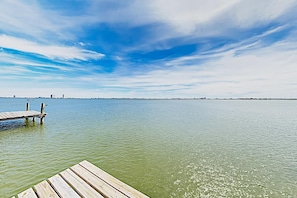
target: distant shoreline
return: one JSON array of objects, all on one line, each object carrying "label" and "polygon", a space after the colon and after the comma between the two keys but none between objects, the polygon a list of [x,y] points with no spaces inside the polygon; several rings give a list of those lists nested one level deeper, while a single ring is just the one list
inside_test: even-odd
[{"label": "distant shoreline", "polygon": [[112,100],[297,100],[297,98],[263,98],[249,97],[245,98],[241,97],[237,98],[208,98],[204,97],[200,98],[98,98],[71,98],[53,97],[55,98],[47,97],[0,97],[0,99],[93,99]]}]

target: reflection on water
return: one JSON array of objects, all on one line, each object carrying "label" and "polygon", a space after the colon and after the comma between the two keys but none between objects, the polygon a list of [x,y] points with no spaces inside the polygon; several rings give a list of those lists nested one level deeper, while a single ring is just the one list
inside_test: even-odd
[{"label": "reflection on water", "polygon": [[[96,165],[139,190],[153,197],[297,197],[297,133],[297,108],[296,101],[204,101],[170,100],[81,100],[77,99],[51,100],[40,100],[36,99],[31,104],[32,109],[38,109],[41,102],[48,103],[46,111],[48,115],[44,125],[30,122],[26,126],[24,121],[0,122],[0,197],[9,197],[85,159]],[[8,99],[3,102],[1,98],[0,109],[8,108],[9,103],[15,104],[17,110],[22,109],[26,101]]]},{"label": "reflection on water", "polygon": [[24,126],[25,126],[25,125],[24,121],[16,120],[12,120],[14,121],[7,121],[3,122],[5,121],[0,122],[0,132],[2,131],[15,129],[20,128]]},{"label": "reflection on water", "polygon": [[0,132],[2,131],[11,130],[15,130],[19,129],[21,130],[25,128],[31,128],[37,126],[35,125],[39,125],[37,121],[37,123],[30,120],[26,121],[28,120],[23,119],[19,119],[17,120],[1,121],[0,124]]}]

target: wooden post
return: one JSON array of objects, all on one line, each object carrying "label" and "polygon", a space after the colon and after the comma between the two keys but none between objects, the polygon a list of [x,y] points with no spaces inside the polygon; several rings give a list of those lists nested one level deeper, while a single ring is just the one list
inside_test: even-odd
[{"label": "wooden post", "polygon": [[41,103],[41,107],[40,112],[42,114],[40,120],[40,124],[43,124],[44,116],[45,118],[44,113],[44,103]]},{"label": "wooden post", "polygon": [[[26,104],[26,111],[29,111],[30,107],[30,105],[28,101]],[[27,117],[26,119],[26,123],[28,123],[29,119]]]},{"label": "wooden post", "polygon": [[44,103],[41,103],[41,110],[40,111],[42,115],[44,112]]}]

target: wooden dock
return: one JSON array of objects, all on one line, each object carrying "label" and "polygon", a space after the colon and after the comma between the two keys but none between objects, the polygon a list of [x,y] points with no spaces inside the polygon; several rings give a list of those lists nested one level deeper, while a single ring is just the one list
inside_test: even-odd
[{"label": "wooden dock", "polygon": [[147,196],[128,185],[122,182],[89,162],[85,160],[80,163],[75,165],[68,169],[52,177],[47,180],[41,182],[33,187],[28,189],[21,193],[16,197],[20,198],[82,198],[91,198],[95,197],[100,198],[104,197],[117,198],[149,198]]},{"label": "wooden dock", "polygon": [[44,117],[48,114],[44,113],[44,103],[41,104],[41,108],[40,112],[32,110],[29,110],[29,103],[27,103],[26,106],[26,111],[20,111],[4,112],[0,112],[0,121],[12,120],[17,119],[21,119],[26,118],[24,119],[33,118],[33,121],[35,121],[35,118],[39,118],[40,119],[40,123],[43,124]]}]

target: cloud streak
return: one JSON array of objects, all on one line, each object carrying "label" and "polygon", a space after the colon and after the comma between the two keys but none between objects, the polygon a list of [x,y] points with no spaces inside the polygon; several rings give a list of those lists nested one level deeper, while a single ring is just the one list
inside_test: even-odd
[{"label": "cloud streak", "polygon": [[80,49],[76,47],[51,45],[44,45],[23,39],[13,37],[5,35],[0,35],[0,46],[3,48],[11,49],[19,51],[37,54],[45,56],[52,59],[58,59],[71,60],[76,59],[81,60],[94,59],[98,59],[103,57],[104,55],[103,54],[88,50]]},{"label": "cloud streak", "polygon": [[[179,97],[182,95],[186,95],[190,97],[202,97],[206,96],[213,97],[230,97],[231,94],[234,97],[265,97],[268,95],[272,97],[294,97],[296,88],[296,72],[295,62],[297,61],[296,52],[297,54],[296,44],[279,42],[270,47],[262,48],[242,54],[239,56],[236,55],[236,49],[229,50],[215,55],[219,57],[212,61],[208,61],[199,66],[194,63],[187,64],[189,60],[179,60],[179,66],[167,67],[149,72],[145,74],[134,75],[133,78],[114,76],[104,80],[98,82],[98,86],[109,87],[116,89],[128,89],[133,86],[134,93],[142,97],[154,97],[155,94],[162,92],[164,97]],[[101,78],[94,76],[94,79],[88,79],[92,82]],[[191,58],[195,59],[195,55]],[[293,46],[296,49],[292,50]],[[171,64],[176,66],[176,63]],[[185,64],[181,63],[185,61]]]}]

